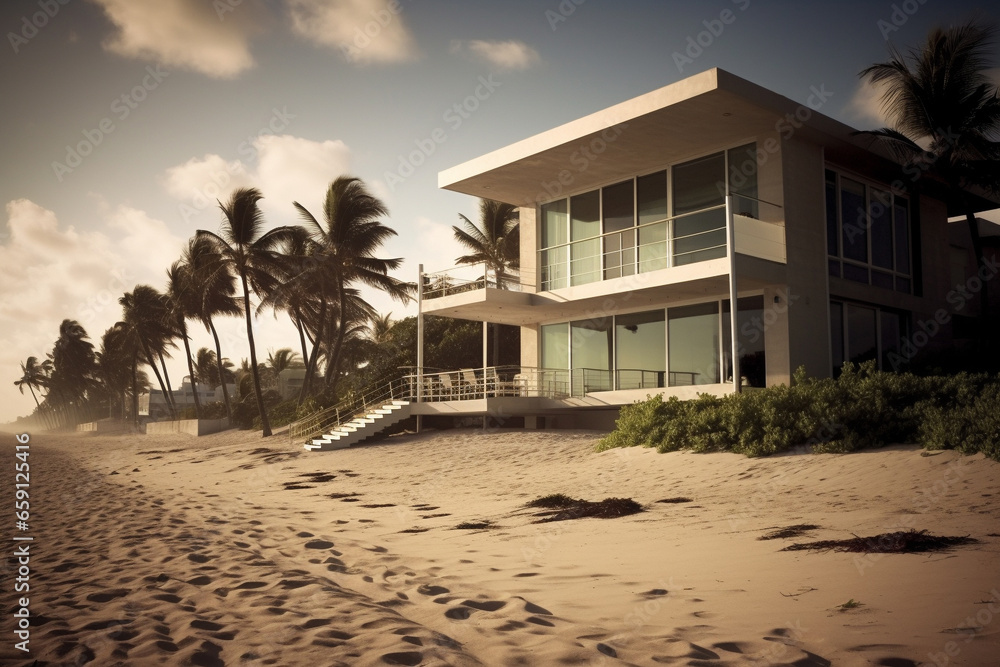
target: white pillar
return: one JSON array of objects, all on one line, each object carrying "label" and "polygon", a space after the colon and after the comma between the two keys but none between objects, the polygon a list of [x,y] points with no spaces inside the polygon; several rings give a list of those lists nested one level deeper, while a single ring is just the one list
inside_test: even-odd
[{"label": "white pillar", "polygon": [[734,391],[739,394],[741,390],[740,373],[740,361],[738,353],[738,314],[736,268],[735,237],[732,200],[732,195],[726,195],[726,204],[727,245],[729,262],[729,279],[731,343],[732,367]]},{"label": "white pillar", "polygon": [[[423,264],[418,264],[418,279],[417,298],[418,304],[417,327],[417,360],[415,398],[417,403],[421,402],[423,390],[424,343],[424,319],[422,307],[423,297],[424,275]],[[416,429],[419,434],[422,424],[422,415],[418,414],[416,417]]]}]

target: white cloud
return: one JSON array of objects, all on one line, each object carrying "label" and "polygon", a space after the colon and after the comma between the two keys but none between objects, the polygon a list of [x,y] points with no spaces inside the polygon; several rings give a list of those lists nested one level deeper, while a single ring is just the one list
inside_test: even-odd
[{"label": "white cloud", "polygon": [[471,40],[467,41],[456,40],[451,44],[451,53],[470,53],[474,56],[489,63],[498,68],[506,70],[521,70],[529,68],[541,62],[540,55],[536,50],[522,42],[516,40],[498,41]]},{"label": "white cloud", "polygon": [[340,50],[347,60],[363,64],[387,64],[411,61],[417,57],[415,41],[404,21],[399,3],[386,0],[288,0],[293,31],[303,37],[316,44]]},{"label": "white cloud", "polygon": [[[157,61],[168,67],[172,66],[196,71],[216,78],[232,78],[255,65],[249,47],[249,38],[256,30],[258,16],[253,2],[244,1],[237,5],[225,2],[211,3],[195,0],[160,0],[156,2],[136,2],[132,0],[96,0],[117,30],[104,44],[105,48],[122,56]],[[227,11],[219,11],[223,5]]]},{"label": "white cloud", "polygon": [[884,112],[881,101],[883,92],[883,85],[873,85],[866,79],[861,81],[847,104],[846,112],[850,115],[856,124],[865,128],[874,127],[888,127],[893,125]]},{"label": "white cloud", "polygon": [[[31,356],[43,359],[57,336],[60,322],[67,318],[79,320],[97,347],[102,333],[120,317],[119,297],[138,283],[148,283],[160,288],[165,280],[164,271],[171,261],[179,257],[183,240],[171,233],[164,223],[130,207],[120,206],[107,212],[99,231],[85,232],[59,222],[55,213],[29,200],[19,199],[6,204],[8,235],[0,247],[0,304],[0,366],[6,375],[17,375],[20,362]],[[30,412],[35,405],[30,396],[20,396],[11,380],[0,382],[0,404],[6,408],[0,421]]]},{"label": "white cloud", "polygon": [[186,221],[194,221],[213,230],[218,218],[216,199],[224,201],[231,191],[238,187],[258,187],[264,196],[260,206],[268,220],[286,225],[297,217],[292,201],[298,201],[319,217],[326,190],[333,180],[349,171],[351,156],[350,149],[340,140],[314,141],[289,135],[262,135],[254,139],[251,148],[257,164],[247,166],[239,160],[229,161],[217,154],[207,154],[170,168],[164,174],[163,183],[168,193],[180,201],[180,215]]}]

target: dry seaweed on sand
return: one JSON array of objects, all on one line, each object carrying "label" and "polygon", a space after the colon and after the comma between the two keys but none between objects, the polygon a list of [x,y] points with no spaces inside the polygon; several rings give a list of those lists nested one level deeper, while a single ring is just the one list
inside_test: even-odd
[{"label": "dry seaweed on sand", "polygon": [[564,494],[558,493],[540,497],[526,503],[525,507],[544,508],[563,508],[570,507],[579,501],[576,500]]},{"label": "dry seaweed on sand", "polygon": [[455,529],[460,530],[474,530],[489,529],[495,527],[495,524],[489,520],[483,520],[481,521],[469,521],[463,522],[455,526]]},{"label": "dry seaweed on sand", "polygon": [[867,537],[855,536],[851,539],[837,540],[829,540],[807,543],[797,543],[784,547],[782,551],[814,550],[865,553],[917,553],[946,550],[954,546],[977,543],[977,540],[968,536],[938,536],[930,534],[925,530],[917,531],[912,529],[907,531],[900,531]]},{"label": "dry seaweed on sand", "polygon": [[534,522],[537,523],[570,520],[587,517],[604,518],[615,518],[630,515],[644,511],[643,507],[635,501],[629,498],[607,498],[601,501],[596,502],[579,499],[573,500],[571,504],[561,506],[557,509],[542,512],[535,515],[541,517]]},{"label": "dry seaweed on sand", "polygon": [[774,530],[757,538],[759,540],[768,540],[798,537],[806,532],[820,528],[820,526],[813,524],[798,524]]},{"label": "dry seaweed on sand", "polygon": [[656,501],[658,503],[671,504],[682,503],[686,503],[693,502],[693,499],[686,497],[670,497],[672,498],[667,498]]}]

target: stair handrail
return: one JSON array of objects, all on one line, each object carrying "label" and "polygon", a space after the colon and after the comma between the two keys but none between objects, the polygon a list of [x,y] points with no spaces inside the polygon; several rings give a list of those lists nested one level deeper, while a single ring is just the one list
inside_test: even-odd
[{"label": "stair handrail", "polygon": [[348,422],[366,415],[375,407],[380,407],[393,400],[411,400],[413,387],[411,382],[412,376],[402,376],[392,374],[367,385],[357,394],[345,399],[333,406],[319,410],[290,424],[288,430],[290,441],[304,438],[308,440],[335,429]]}]

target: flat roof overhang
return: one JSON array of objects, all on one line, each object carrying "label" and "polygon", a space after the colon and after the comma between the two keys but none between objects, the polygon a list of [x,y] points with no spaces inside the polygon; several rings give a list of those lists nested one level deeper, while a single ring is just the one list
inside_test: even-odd
[{"label": "flat roof overhang", "polygon": [[[714,68],[502,148],[438,173],[439,188],[526,207],[557,198],[563,193],[585,191],[699,155],[716,147],[735,145],[765,133],[797,136],[823,146],[828,161],[845,165],[863,165],[872,177],[890,184],[901,178],[910,184],[900,166],[868,137],[857,135],[855,129],[818,112],[825,100],[816,92],[802,104],[720,69]],[[998,203],[975,193],[971,199],[976,212],[997,207]]]},{"label": "flat roof overhang", "polygon": [[[591,283],[537,294],[493,289],[482,289],[426,300],[422,307],[425,315],[443,316],[458,319],[522,326],[544,322],[589,319],[645,309],[661,308],[672,303],[701,300],[709,297],[729,298],[728,259],[722,258],[679,267]],[[737,286],[740,292],[758,290],[768,286],[786,284],[787,270],[785,265],[737,253]]]}]

